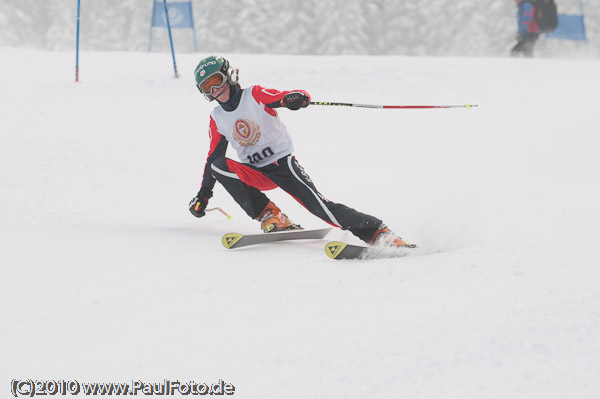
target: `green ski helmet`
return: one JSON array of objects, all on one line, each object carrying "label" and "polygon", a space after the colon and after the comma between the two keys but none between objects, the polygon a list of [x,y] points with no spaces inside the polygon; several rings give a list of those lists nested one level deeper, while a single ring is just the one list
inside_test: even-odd
[{"label": "green ski helmet", "polygon": [[196,68],[194,73],[197,87],[207,100],[213,101],[212,93],[217,89],[221,87],[225,84],[232,86],[236,85],[238,81],[238,72],[232,68],[227,60],[221,57],[210,56],[201,60]]}]

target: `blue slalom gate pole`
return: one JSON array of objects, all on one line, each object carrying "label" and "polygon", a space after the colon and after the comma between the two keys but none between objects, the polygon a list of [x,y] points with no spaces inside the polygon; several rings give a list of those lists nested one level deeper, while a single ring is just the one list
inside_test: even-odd
[{"label": "blue slalom gate pole", "polygon": [[152,36],[153,31],[154,21],[154,17],[156,10],[156,1],[154,0],[152,0],[153,2],[152,16],[152,20],[150,26],[149,37],[149,41],[148,52],[151,52],[152,50],[152,44],[153,34]]},{"label": "blue slalom gate pole", "polygon": [[80,25],[80,1],[82,0],[78,0],[77,5],[77,14],[76,45],[76,61],[75,82],[77,83],[79,80],[79,47]]},{"label": "blue slalom gate pole", "polygon": [[579,1],[580,5],[580,10],[582,17],[582,21],[583,27],[582,25],[584,35],[586,47],[588,43],[586,31],[585,27],[585,23],[584,8],[583,0],[581,0]]},{"label": "blue slalom gate pole", "polygon": [[175,56],[173,43],[172,38],[170,23],[168,13],[168,9],[166,0],[163,0],[164,4],[165,14],[167,25],[170,43],[173,61],[174,67],[175,78],[176,78],[180,77],[178,75]]},{"label": "blue slalom gate pole", "polygon": [[194,51],[197,52],[198,50],[197,44],[196,33],[195,25],[194,21],[192,8],[192,4],[191,0],[190,1],[190,9],[191,17],[192,29],[193,37]]}]

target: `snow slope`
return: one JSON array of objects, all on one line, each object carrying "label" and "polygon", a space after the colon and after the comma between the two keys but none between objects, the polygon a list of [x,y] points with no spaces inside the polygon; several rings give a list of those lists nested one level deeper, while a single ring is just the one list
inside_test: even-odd
[{"label": "snow slope", "polygon": [[[178,55],[181,80],[173,79],[168,55],[96,52],[82,53],[81,83],[73,84],[73,53],[0,49],[0,85],[0,229],[2,285],[0,289],[0,396],[8,397],[12,378],[99,381],[225,380],[236,386],[236,398],[369,398],[377,396],[417,398],[597,398],[600,394],[600,250],[600,171],[597,107],[599,61],[381,57],[338,57],[226,55],[240,71],[242,85],[259,84],[282,89],[305,88],[315,100],[386,104],[480,104],[476,110],[371,110],[312,106],[299,112],[279,111],[295,140],[297,157],[325,196],[382,218],[393,230],[422,247],[426,255],[390,260],[335,262],[324,256],[324,242],[281,243],[232,251],[221,247],[220,236],[231,231],[258,232],[257,222],[248,219],[220,186],[210,202],[236,216],[230,223],[216,211],[199,220],[188,214],[187,203],[198,190],[208,146],[208,114],[212,108],[194,88],[192,73],[199,56]],[[294,220],[308,228],[325,226],[278,189],[268,194]],[[342,231],[334,231],[330,238],[354,240]]]}]

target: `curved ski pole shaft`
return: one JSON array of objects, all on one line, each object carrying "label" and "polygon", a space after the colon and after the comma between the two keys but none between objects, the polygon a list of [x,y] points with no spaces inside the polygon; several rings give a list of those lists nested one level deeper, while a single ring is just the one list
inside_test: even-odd
[{"label": "curved ski pole shaft", "polygon": [[347,107],[375,108],[380,109],[424,109],[447,108],[466,108],[470,109],[478,106],[474,104],[454,105],[381,105],[359,104],[352,103],[330,102],[325,102],[311,101],[310,105],[338,106]]},{"label": "curved ski pole shaft", "polygon": [[205,210],[206,212],[217,211],[217,210],[227,217],[227,220],[232,220],[233,218],[233,216],[226,213],[223,209],[219,207],[214,207],[216,208],[209,208]]}]

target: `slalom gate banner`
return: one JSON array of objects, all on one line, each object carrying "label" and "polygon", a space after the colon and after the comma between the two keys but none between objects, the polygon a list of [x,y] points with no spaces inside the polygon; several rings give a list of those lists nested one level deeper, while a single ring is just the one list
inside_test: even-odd
[{"label": "slalom gate banner", "polygon": [[[170,27],[173,28],[194,28],[191,0],[184,2],[171,2],[167,4]],[[167,27],[167,20],[163,4],[161,1],[154,1],[152,21],[152,27]]]},{"label": "slalom gate banner", "polygon": [[584,15],[574,14],[558,14],[558,27],[552,32],[545,35],[548,38],[562,39],[576,41],[587,41],[584,19]]}]

